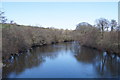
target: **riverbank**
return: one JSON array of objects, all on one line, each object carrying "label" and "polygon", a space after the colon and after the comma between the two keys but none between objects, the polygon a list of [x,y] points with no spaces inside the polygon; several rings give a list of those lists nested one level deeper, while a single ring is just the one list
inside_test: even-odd
[{"label": "riverbank", "polygon": [[29,49],[31,49],[31,47],[40,46],[48,44],[52,44],[61,42],[72,41],[73,39],[71,35],[72,31],[70,30],[57,29],[53,28],[47,28],[32,26],[28,26],[13,24],[2,24],[2,35],[3,33],[2,40],[2,57],[4,61],[4,59],[8,59],[11,57],[9,56],[19,55],[17,54],[22,53],[28,50]]},{"label": "riverbank", "polygon": [[80,43],[80,45],[85,46],[96,49],[100,50],[105,51],[108,53],[114,53],[118,55],[120,55],[120,45],[119,47],[120,43],[120,32],[119,30],[107,31],[101,32],[100,29],[94,26],[88,26],[80,25],[82,26],[78,26],[80,27],[74,31],[74,39]]},{"label": "riverbank", "polygon": [[32,49],[32,47],[42,46],[44,45],[53,44],[61,42],[73,41],[77,41],[81,44],[79,45],[85,46],[96,49],[100,50],[105,51],[108,53],[114,53],[118,55],[120,55],[120,49],[119,44],[120,46],[119,38],[120,38],[118,34],[120,34],[120,31],[113,31],[107,32],[109,31],[104,31],[104,33],[100,33],[102,32],[97,28],[93,26],[81,26],[80,29],[74,30],[67,30],[51,28],[47,28],[32,26],[27,26],[15,24],[2,24],[2,58],[3,60],[13,58],[10,56],[16,56],[25,52],[28,50]]}]

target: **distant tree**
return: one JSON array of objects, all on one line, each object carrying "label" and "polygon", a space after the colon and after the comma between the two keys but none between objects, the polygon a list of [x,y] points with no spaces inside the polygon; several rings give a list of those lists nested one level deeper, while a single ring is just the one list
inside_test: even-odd
[{"label": "distant tree", "polygon": [[111,31],[115,30],[114,29],[114,27],[117,27],[117,23],[116,20],[111,20]]},{"label": "distant tree", "polygon": [[108,20],[104,18],[99,18],[101,19],[97,19],[96,22],[98,28],[99,28],[103,33],[105,29],[107,28],[107,32],[108,31],[109,25],[109,21]]},{"label": "distant tree", "polygon": [[106,28],[108,32],[109,25],[109,21],[108,20],[104,18],[99,18],[101,19],[97,19],[96,22],[96,26],[100,29],[101,33],[101,39],[103,39],[103,35]]},{"label": "distant tree", "polygon": [[76,30],[80,30],[81,28],[79,27],[92,27],[92,25],[86,22],[81,22],[83,23],[79,23],[76,27]]},{"label": "distant tree", "polygon": [[4,23],[2,24],[6,23],[7,20],[5,16],[4,17],[4,12],[0,11],[0,23]]},{"label": "distant tree", "polygon": [[13,24],[14,21],[12,20],[11,19],[10,24]]}]

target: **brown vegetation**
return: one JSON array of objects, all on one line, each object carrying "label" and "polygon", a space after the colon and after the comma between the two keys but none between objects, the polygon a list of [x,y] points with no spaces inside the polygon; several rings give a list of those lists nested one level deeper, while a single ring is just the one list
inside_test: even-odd
[{"label": "brown vegetation", "polygon": [[2,35],[3,33],[2,38],[2,54],[3,58],[9,58],[10,55],[12,54],[12,55],[20,53],[23,51],[27,51],[26,50],[31,48],[33,46],[38,46],[47,44],[51,44],[59,42],[70,41],[72,40],[71,32],[70,30],[66,30],[51,28],[45,28],[37,27],[25,26],[14,24],[2,24]]},{"label": "brown vegetation", "polygon": [[[97,24],[96,26],[92,26],[88,25],[86,27],[86,24],[82,25],[79,25],[84,23],[81,23],[79,24],[74,32],[74,36],[75,40],[79,41],[81,45],[82,45],[94,48],[101,50],[107,51],[109,53],[116,53],[120,55],[120,46],[119,48],[120,42],[119,43],[120,37],[120,33],[119,26],[118,28],[115,20],[111,20],[111,23],[107,22],[109,21],[105,19],[99,19],[97,20]],[[111,28],[111,30],[107,30],[110,28]],[[107,28],[106,26],[107,24]]]},{"label": "brown vegetation", "polygon": [[[116,21],[115,20],[111,20],[111,22],[106,19],[102,18],[96,20],[96,25],[93,26],[85,22],[81,23],[79,23],[74,31],[70,30],[57,29],[53,28],[47,28],[31,26],[27,26],[14,24],[9,24],[5,23],[1,24],[0,25],[2,25],[2,45],[2,53],[3,58],[7,58],[8,59],[10,55],[15,55],[22,52],[27,50],[31,48],[31,47],[44,45],[47,44],[52,44],[60,42],[73,41],[78,41],[81,45],[90,47],[95,48],[97,49],[106,51],[110,53],[115,53],[120,54],[120,46],[119,48],[120,42],[120,26],[118,26]],[[109,30],[110,29],[112,30]]]}]

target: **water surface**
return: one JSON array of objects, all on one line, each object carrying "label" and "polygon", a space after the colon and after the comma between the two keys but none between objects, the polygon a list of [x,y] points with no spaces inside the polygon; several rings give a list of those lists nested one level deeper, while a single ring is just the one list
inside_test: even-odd
[{"label": "water surface", "polygon": [[15,60],[10,60],[12,61],[7,62],[5,67],[3,67],[3,78],[116,78],[120,76],[119,68],[120,66],[120,59],[117,55],[111,54],[107,54],[106,52],[102,52],[97,50],[85,47],[79,46],[77,42],[68,42],[64,43],[60,43],[52,45],[47,45],[39,47],[34,48],[31,50],[25,53],[20,55],[20,56],[15,58]]}]

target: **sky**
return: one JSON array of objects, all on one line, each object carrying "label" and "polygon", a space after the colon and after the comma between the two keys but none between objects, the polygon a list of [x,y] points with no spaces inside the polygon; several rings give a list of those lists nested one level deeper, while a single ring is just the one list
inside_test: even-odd
[{"label": "sky", "polygon": [[120,0],[2,0],[0,1],[9,2],[118,2]]},{"label": "sky", "polygon": [[87,22],[93,25],[94,23],[95,25],[95,20],[101,18],[105,18],[109,20],[113,19],[118,20],[118,2],[2,2],[2,7],[1,9],[5,12],[5,16],[10,20],[12,20],[16,22],[17,24],[26,25],[30,25],[46,27],[53,27],[61,29],[75,29],[77,24],[81,22]]}]

